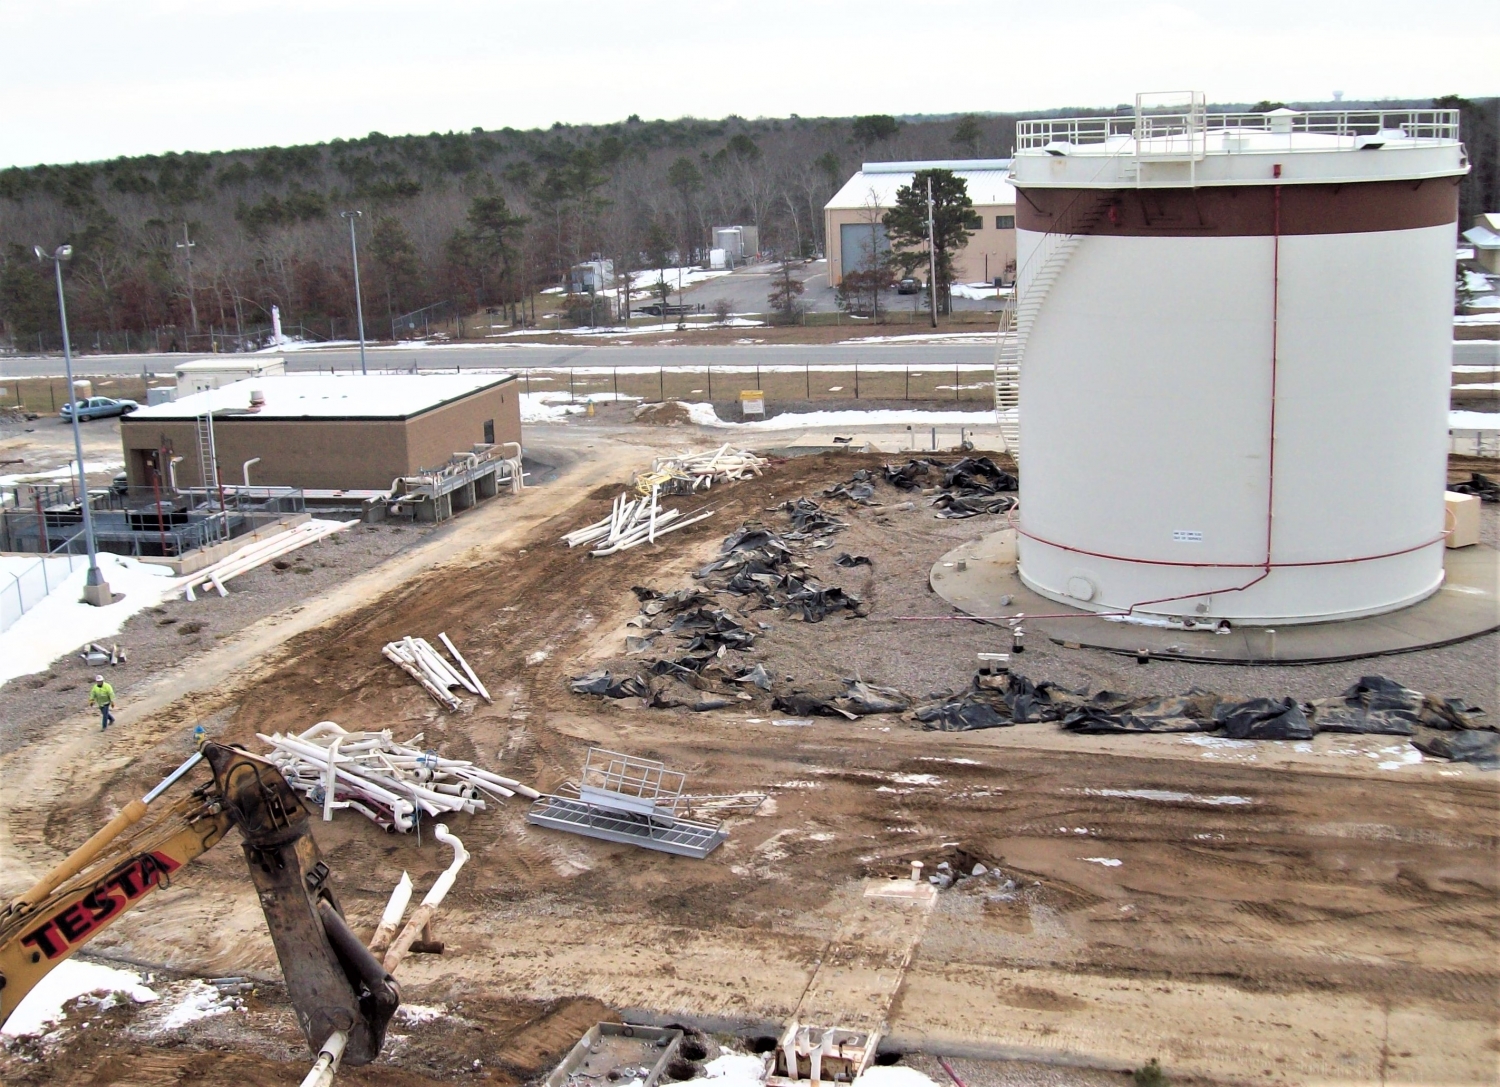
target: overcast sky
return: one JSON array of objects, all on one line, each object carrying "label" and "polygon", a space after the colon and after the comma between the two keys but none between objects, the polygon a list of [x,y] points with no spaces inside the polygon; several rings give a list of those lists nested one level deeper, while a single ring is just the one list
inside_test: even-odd
[{"label": "overcast sky", "polygon": [[1500,4],[1492,0],[1388,0],[1146,4],[1092,0],[893,0],[701,0],[627,4],[489,0],[0,0],[0,166],[87,160],[170,150],[207,151],[313,142],[335,137],[611,121],[636,113],[643,118],[940,113],[1111,105],[1129,100],[1137,90],[1201,88],[1212,101],[1324,99],[1341,90],[1350,99],[1500,94]]}]

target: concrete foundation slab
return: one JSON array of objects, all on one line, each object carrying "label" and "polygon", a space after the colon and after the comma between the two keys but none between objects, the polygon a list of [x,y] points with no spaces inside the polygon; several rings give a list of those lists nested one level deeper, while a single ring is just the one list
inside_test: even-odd
[{"label": "concrete foundation slab", "polygon": [[1109,619],[1061,605],[1029,590],[1016,574],[1015,532],[1008,529],[962,545],[943,556],[930,570],[930,585],[939,596],[966,615],[993,617],[1028,616],[1023,627],[1059,644],[1204,662],[1244,664],[1290,664],[1350,660],[1443,646],[1500,630],[1500,551],[1482,544],[1445,552],[1445,585],[1436,593],[1411,607],[1367,618],[1273,628],[1240,625],[1224,633]]}]

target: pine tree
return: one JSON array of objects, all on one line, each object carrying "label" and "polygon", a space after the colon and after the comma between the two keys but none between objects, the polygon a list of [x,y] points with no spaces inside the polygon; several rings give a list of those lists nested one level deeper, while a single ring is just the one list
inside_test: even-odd
[{"label": "pine tree", "polygon": [[951,286],[954,278],[953,255],[967,244],[973,219],[972,204],[964,181],[950,170],[938,168],[915,172],[911,184],[897,188],[894,207],[881,218],[892,246],[891,259],[907,276],[928,267],[928,180],[931,184],[933,203],[933,234],[939,313],[951,313]]}]

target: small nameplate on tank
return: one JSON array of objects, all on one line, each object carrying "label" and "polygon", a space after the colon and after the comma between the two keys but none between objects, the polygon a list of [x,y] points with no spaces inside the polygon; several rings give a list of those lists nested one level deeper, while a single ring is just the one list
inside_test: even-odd
[{"label": "small nameplate on tank", "polygon": [[1174,542],[1189,543],[1203,543],[1203,532],[1198,530],[1180,530],[1173,530],[1172,537]]}]

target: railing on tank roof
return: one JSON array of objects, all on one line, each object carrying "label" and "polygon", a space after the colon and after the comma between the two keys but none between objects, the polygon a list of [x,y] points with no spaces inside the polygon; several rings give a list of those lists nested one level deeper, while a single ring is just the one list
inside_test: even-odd
[{"label": "railing on tank roof", "polygon": [[[1412,109],[1398,110],[1292,111],[1265,113],[1228,113],[1152,112],[1143,115],[1143,140],[1179,133],[1228,131],[1314,134],[1347,139],[1352,148],[1354,139],[1396,129],[1413,141],[1456,141],[1459,137],[1459,111],[1452,109]],[[1135,113],[1094,117],[1047,118],[1017,122],[1016,140],[1017,151],[1045,149],[1049,144],[1089,145],[1136,137],[1137,118]]]}]

